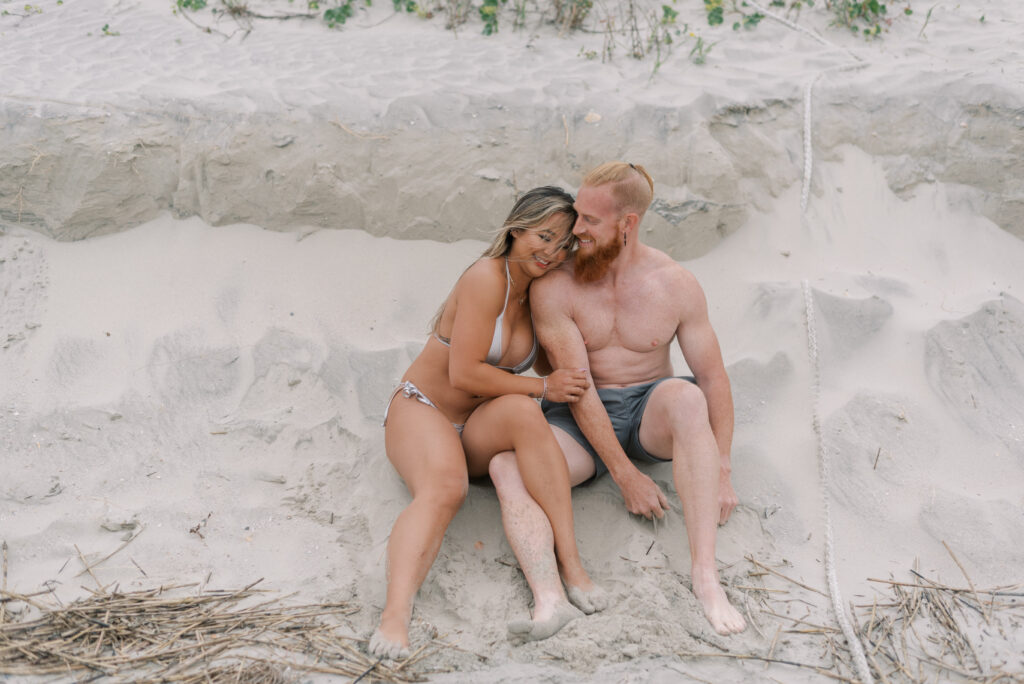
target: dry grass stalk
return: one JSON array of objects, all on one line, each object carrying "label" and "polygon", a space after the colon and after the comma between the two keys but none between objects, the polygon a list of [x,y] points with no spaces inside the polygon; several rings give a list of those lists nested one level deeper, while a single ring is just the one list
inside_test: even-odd
[{"label": "dry grass stalk", "polygon": [[[910,571],[921,582],[904,582],[893,580],[869,580],[887,585],[892,600],[877,601],[853,608],[871,609],[861,622],[862,633],[871,647],[868,651],[873,668],[883,681],[918,683],[951,676],[973,682],[1013,681],[982,657],[982,652],[991,660],[999,659],[999,642],[990,642],[985,650],[979,648],[974,641],[992,633],[985,628],[993,626],[1003,629],[994,608],[1018,608],[1022,605],[1013,599],[1002,605],[997,605],[996,596],[1015,596],[1014,592],[997,589],[987,591],[976,588],[953,553],[949,552],[969,583],[969,588],[949,587],[926,577],[914,569]],[[986,603],[981,600],[982,595],[992,596],[991,601]],[[1003,652],[1002,657],[1013,655]]]},{"label": "dry grass stalk", "polygon": [[771,574],[790,582],[795,585],[823,596],[828,596],[823,592],[791,578],[759,562],[749,555],[745,558],[753,564],[765,571]]},{"label": "dry grass stalk", "polygon": [[347,643],[359,640],[339,632],[337,618],[359,610],[348,603],[287,605],[279,597],[252,604],[260,592],[252,584],[237,591],[203,591],[193,595],[171,596],[172,590],[184,587],[164,587],[132,592],[97,593],[58,609],[3,590],[3,602],[20,602],[39,611],[35,619],[0,624],[0,675],[38,676],[61,673],[82,681],[97,678],[137,682],[254,682],[270,684],[295,680],[297,672],[316,672],[354,678],[364,674],[375,682],[415,682],[423,679],[408,667],[430,653],[426,646],[404,662],[391,667],[368,657]]}]

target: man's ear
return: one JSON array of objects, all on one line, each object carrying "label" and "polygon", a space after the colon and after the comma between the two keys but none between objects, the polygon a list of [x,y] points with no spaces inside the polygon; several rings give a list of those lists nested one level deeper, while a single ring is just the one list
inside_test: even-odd
[{"label": "man's ear", "polygon": [[635,231],[639,223],[639,218],[638,214],[631,212],[625,214],[622,220],[625,224],[623,233],[627,235],[630,233]]}]

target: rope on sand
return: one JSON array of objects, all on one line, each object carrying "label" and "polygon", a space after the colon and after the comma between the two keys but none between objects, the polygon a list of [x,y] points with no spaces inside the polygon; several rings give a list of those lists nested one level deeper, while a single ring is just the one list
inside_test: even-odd
[{"label": "rope on sand", "polygon": [[788,20],[763,7],[753,0],[747,0],[746,4],[750,5],[758,12],[775,21],[793,30],[807,35],[823,45],[833,49],[843,51],[859,62],[864,60],[855,53],[848,49],[830,42],[818,34],[806,28]]},{"label": "rope on sand", "polygon": [[[823,442],[819,412],[821,387],[820,370],[812,294],[809,283],[805,278],[802,282],[805,310],[808,350],[812,372],[812,426],[817,440],[817,453],[825,519],[825,566],[828,589],[835,616],[851,650],[854,667],[860,680],[866,684],[872,684],[873,680],[862,644],[850,623],[843,602],[837,578],[830,508],[829,484],[830,480],[830,461]],[[804,218],[809,195],[812,166],[811,121],[811,98],[814,85],[821,73],[807,83],[804,95],[804,172],[801,199],[801,214]]]}]

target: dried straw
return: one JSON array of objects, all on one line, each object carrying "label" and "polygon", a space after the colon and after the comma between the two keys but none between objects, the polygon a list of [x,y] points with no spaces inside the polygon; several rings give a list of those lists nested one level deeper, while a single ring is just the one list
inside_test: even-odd
[{"label": "dried straw", "polygon": [[[106,681],[207,683],[250,682],[273,684],[295,680],[298,673],[316,672],[391,683],[423,681],[421,674],[409,670],[413,657],[393,667],[367,656],[352,645],[360,640],[344,634],[336,618],[354,613],[359,608],[347,603],[286,605],[280,597],[255,602],[256,596],[266,595],[251,585],[235,591],[203,591],[190,595],[178,595],[195,584],[127,592],[99,592],[58,609],[5,590],[0,593],[1,603],[24,603],[38,611],[34,619],[0,624],[0,675],[35,676],[53,674],[72,675],[78,682],[99,679]],[[415,654],[416,661],[427,655],[422,649]]]}]

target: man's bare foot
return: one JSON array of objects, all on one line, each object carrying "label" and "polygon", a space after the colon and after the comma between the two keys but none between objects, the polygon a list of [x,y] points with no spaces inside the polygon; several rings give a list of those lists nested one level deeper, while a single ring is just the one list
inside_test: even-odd
[{"label": "man's bare foot", "polygon": [[573,620],[582,616],[582,612],[567,602],[558,605],[552,612],[550,616],[544,619],[518,620],[508,623],[508,630],[510,635],[529,641],[534,641],[546,639],[557,633],[560,629]]},{"label": "man's bare foot", "polygon": [[591,583],[592,588],[587,590],[574,586],[567,586],[566,590],[569,601],[586,615],[589,615],[607,608],[611,602],[611,597],[604,589],[595,584]]},{"label": "man's bare foot", "polygon": [[718,580],[717,571],[699,579],[695,571],[693,579],[693,593],[700,603],[707,619],[716,632],[722,635],[729,635],[741,632],[746,628],[745,620],[736,608],[732,606]]},{"label": "man's bare foot", "polygon": [[404,629],[399,633],[392,624],[385,624],[389,622],[382,617],[381,626],[376,629],[370,639],[367,649],[370,655],[398,660],[406,658],[410,655],[407,635]]}]

